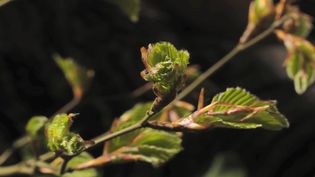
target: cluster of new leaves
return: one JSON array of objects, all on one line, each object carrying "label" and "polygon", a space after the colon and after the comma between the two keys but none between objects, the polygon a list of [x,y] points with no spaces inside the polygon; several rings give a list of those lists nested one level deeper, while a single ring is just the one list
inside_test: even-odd
[{"label": "cluster of new leaves", "polygon": [[300,94],[304,93],[309,86],[314,83],[315,75],[315,47],[308,41],[301,37],[295,36],[290,34],[283,31],[277,31],[277,36],[282,40],[283,40],[286,47],[288,51],[288,55],[285,61],[288,76],[294,81],[295,88],[296,92]]},{"label": "cluster of new leaves", "polygon": [[142,47],[141,50],[142,60],[145,67],[145,70],[141,72],[141,76],[147,81],[153,82],[153,91],[157,97],[153,103],[151,111],[155,112],[167,105],[167,103],[173,99],[179,91],[183,88],[185,81],[185,71],[189,62],[189,53],[184,50],[177,50],[171,43],[165,42],[161,42],[153,44],[149,44],[148,48]]},{"label": "cluster of new leaves", "polygon": [[[71,170],[81,163],[84,163],[93,159],[93,157],[86,152],[80,153],[84,146],[84,141],[79,135],[69,131],[74,114],[65,115],[67,114],[61,114],[55,116],[49,123],[48,119],[44,116],[35,116],[30,119],[26,126],[26,130],[27,134],[31,137],[33,141],[37,140],[41,144],[47,144],[48,148],[52,151],[60,153],[63,153],[63,155],[77,155],[68,162],[65,169],[66,173],[60,175],[59,173],[65,160],[59,157],[54,160],[47,165],[47,167],[43,167],[39,168],[39,171],[50,176],[73,177],[101,177],[100,172],[94,168],[72,171]],[[46,136],[44,138],[44,130]]]},{"label": "cluster of new leaves", "polygon": [[[186,130],[197,131],[215,128],[253,129],[262,128],[269,130],[279,130],[289,126],[287,119],[278,111],[275,101],[264,101],[240,88],[230,88],[225,91],[214,96],[210,104],[203,106],[203,94],[201,94],[197,111],[193,112],[194,107],[187,103],[178,101],[169,107],[165,107],[183,87],[185,80],[185,74],[189,60],[189,53],[184,50],[178,50],[171,44],[167,42],[160,42],[155,44],[150,44],[148,48],[142,47],[141,54],[145,69],[141,74],[144,79],[153,83],[153,90],[156,96],[154,102],[138,104],[114,121],[109,133],[125,132],[118,136],[105,142],[103,154],[95,159],[83,151],[87,149],[86,143],[79,134],[75,133],[70,130],[75,114],[65,114],[67,110],[49,120],[43,116],[35,116],[31,118],[26,127],[26,132],[33,140],[44,137],[44,141],[49,149],[60,156],[48,164],[49,168],[44,167],[39,169],[43,173],[58,175],[64,177],[97,177],[101,175],[93,167],[110,163],[117,163],[133,161],[141,161],[149,163],[155,166],[159,166],[168,161],[183,149],[181,145],[181,133],[173,133]],[[240,41],[240,45],[246,43],[262,28],[269,26],[276,20],[284,16],[288,16],[281,30],[277,31],[278,37],[282,40],[290,53],[286,61],[288,76],[294,80],[296,91],[301,94],[314,82],[315,52],[314,46],[304,38],[309,35],[312,26],[310,17],[302,12],[296,7],[290,6],[283,0],[275,5],[272,0],[254,0],[250,5],[248,25]],[[55,55],[55,61],[63,72],[73,91],[74,98],[79,100],[86,91],[95,72],[84,68],[70,58],[65,58]],[[140,0],[107,0],[117,5],[129,16],[132,21],[137,21],[140,8]],[[146,116],[163,109],[160,113],[156,114],[147,122]],[[76,156],[67,163],[65,159],[61,158],[67,156]],[[125,131],[131,127],[136,127],[131,131]],[[66,173],[58,174],[65,168]],[[160,105],[159,110],[154,106]]]},{"label": "cluster of new leaves", "polygon": [[290,17],[284,24],[282,29],[277,31],[276,33],[279,39],[283,41],[288,52],[288,55],[285,61],[288,76],[294,81],[295,89],[298,94],[304,93],[311,84],[314,83],[315,63],[315,48],[313,44],[306,39],[310,33],[312,26],[312,20],[310,16],[299,11],[298,7],[292,6],[286,6],[284,13]]},{"label": "cluster of new leaves", "polygon": [[156,121],[151,122],[150,126],[155,127],[168,127],[169,129],[198,131],[217,127],[224,128],[247,129],[259,128],[260,127],[269,130],[278,130],[289,126],[287,119],[277,110],[275,101],[264,101],[251,94],[245,90],[240,88],[230,88],[223,92],[215,95],[210,104],[206,106],[199,109],[186,118],[180,119],[171,123],[163,123]]},{"label": "cluster of new leaves", "polygon": [[243,35],[240,40],[241,43],[244,43],[250,39],[263,29],[268,27],[275,21],[284,18],[282,27],[276,33],[279,39],[283,41],[288,51],[288,56],[285,62],[287,69],[288,76],[294,81],[295,89],[298,94],[304,93],[309,86],[314,82],[315,48],[310,42],[306,40],[312,28],[312,18],[308,15],[300,11],[298,7],[291,5],[285,0],[281,0],[276,4],[274,4],[273,0],[255,0],[250,3],[248,25]]},{"label": "cluster of new leaves", "polygon": [[[167,161],[182,150],[181,143],[181,134],[147,128],[143,128],[118,137],[105,143],[103,155],[86,163],[81,164],[77,168],[79,169],[102,165],[109,163],[135,161],[141,161],[149,163],[155,166],[159,166]],[[135,105],[134,107],[125,113],[113,123],[110,133],[112,133],[129,127],[139,123],[150,109],[152,105],[151,101],[150,103],[143,103]],[[193,108],[189,103],[179,102],[174,106],[165,110],[161,113],[153,117],[152,119],[162,121],[160,120],[166,121],[171,118],[175,119],[186,115],[190,114]]]},{"label": "cluster of new leaves", "polygon": [[72,132],[70,130],[73,120],[72,120],[75,115],[73,114],[58,114],[48,123],[45,132],[46,130],[46,135],[48,143],[48,148],[52,151],[65,154],[68,155],[74,155],[81,151],[85,146],[84,140],[82,139],[80,135]]},{"label": "cluster of new leaves", "polygon": [[145,80],[154,82],[153,90],[158,97],[163,97],[168,96],[172,93],[175,92],[175,93],[183,87],[184,79],[184,74],[186,69],[189,62],[189,53],[184,50],[178,50],[171,44],[167,42],[161,42],[154,44],[150,44],[147,49],[143,47],[141,48],[142,60],[146,69],[140,74]]}]

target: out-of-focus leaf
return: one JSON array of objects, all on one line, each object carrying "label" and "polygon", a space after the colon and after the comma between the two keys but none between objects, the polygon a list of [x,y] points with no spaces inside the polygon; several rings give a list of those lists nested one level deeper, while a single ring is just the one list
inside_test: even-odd
[{"label": "out-of-focus leaf", "polygon": [[288,53],[287,59],[285,60],[286,70],[287,68],[287,73],[290,79],[294,80],[295,89],[298,94],[303,94],[311,84],[313,84],[315,80],[315,48],[313,44],[306,40],[306,39],[289,34],[283,31],[277,31],[277,37],[283,41],[287,49]]},{"label": "out-of-focus leaf", "polygon": [[142,59],[146,69],[141,73],[142,76],[145,80],[154,82],[154,86],[153,90],[158,97],[162,97],[170,94],[179,90],[183,87],[185,71],[189,62],[189,53],[184,50],[177,50],[171,43],[165,42],[161,42],[149,45],[148,49],[141,47]]},{"label": "out-of-focus leaf", "polygon": [[[153,165],[153,166],[157,166],[161,165],[170,159],[175,155],[182,150],[180,134],[176,133],[170,133],[165,131],[150,129],[152,128],[143,128],[124,135],[120,136],[109,141],[105,145],[104,154],[98,158],[92,161],[79,165],[79,168],[86,168],[92,166],[97,166],[112,162],[144,161]],[[112,124],[111,132],[115,132],[124,129],[133,125],[141,121],[144,117],[148,110],[150,110],[152,103],[145,103],[143,104],[138,104],[131,109],[125,113],[118,119]],[[152,118],[154,120],[158,120],[163,119],[165,122],[165,115],[170,119],[168,116],[172,115],[175,111],[175,113],[178,117],[186,114],[191,110],[182,104],[176,104],[178,105],[165,111],[161,113]]]},{"label": "out-of-focus leaf", "polygon": [[275,6],[275,11],[276,19],[278,19],[282,17],[285,11],[287,6],[288,6],[288,4],[287,0],[279,0],[279,1]]},{"label": "out-of-focus leaf", "polygon": [[137,22],[139,18],[140,9],[141,1],[142,0],[107,0],[110,2],[117,5],[130,19],[133,22]]},{"label": "out-of-focus leaf", "polygon": [[272,0],[255,0],[251,3],[250,7],[249,16],[249,22],[252,23],[257,24],[261,22],[263,18],[264,18],[272,14],[274,10],[274,5]]},{"label": "out-of-focus leaf", "polygon": [[92,70],[87,69],[80,65],[72,59],[70,58],[63,58],[59,55],[55,55],[54,58],[56,62],[60,68],[63,72],[67,80],[71,86],[75,97],[80,99],[84,93],[88,88],[94,75],[94,71]]},{"label": "out-of-focus leaf", "polygon": [[217,155],[213,161],[211,166],[204,176],[202,177],[247,177],[245,169],[241,166],[239,161],[233,156],[229,154],[219,154],[221,155]]},{"label": "out-of-focus leaf", "polygon": [[11,1],[12,0],[0,0],[0,6],[5,5],[7,3]]},{"label": "out-of-focus leaf", "polygon": [[29,135],[33,138],[37,137],[39,135],[40,131],[43,131],[44,127],[48,120],[48,118],[44,116],[33,116],[28,122],[26,126],[26,131],[28,135]]},{"label": "out-of-focus leaf", "polygon": [[250,5],[249,9],[248,22],[247,26],[240,40],[241,43],[244,43],[252,37],[257,31],[257,30],[261,30],[259,28],[269,25],[270,25],[274,18],[275,12],[275,7],[273,1],[274,0],[253,0]]},{"label": "out-of-focus leaf", "polygon": [[307,37],[310,33],[312,29],[313,25],[312,24],[312,17],[300,11],[298,7],[296,6],[287,6],[285,14],[289,15],[291,17],[287,20],[286,20],[283,27],[285,31],[291,34],[302,37]]},{"label": "out-of-focus leaf", "polygon": [[[91,168],[89,169],[81,170],[77,170],[72,172],[68,172],[62,175],[62,177],[101,177],[101,176],[100,172],[96,169],[95,168]],[[89,154],[86,152],[84,152],[79,155],[71,159],[68,163],[66,168],[68,169],[72,169],[77,166],[77,165],[88,161],[93,159],[93,157]]]},{"label": "out-of-focus leaf", "polygon": [[76,115],[72,114],[58,114],[49,122],[46,128],[46,135],[48,143],[48,148],[52,151],[57,152],[61,152],[67,155],[73,155],[81,151],[84,147],[84,141],[80,136],[79,134],[76,134],[70,131],[70,129],[72,122],[72,118]]}]

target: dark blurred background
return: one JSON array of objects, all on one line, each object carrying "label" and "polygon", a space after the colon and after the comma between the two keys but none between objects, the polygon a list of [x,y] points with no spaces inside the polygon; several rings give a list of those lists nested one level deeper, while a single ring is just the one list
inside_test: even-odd
[{"label": "dark blurred background", "polygon": [[[80,104],[72,111],[81,113],[74,125],[74,129],[87,139],[106,131],[114,119],[138,102],[152,100],[152,92],[135,99],[124,97],[145,83],[138,74],[143,68],[140,57],[139,48],[153,42],[170,41],[178,48],[185,48],[191,53],[191,64],[198,64],[203,72],[234,46],[246,25],[249,0],[222,0],[218,1],[200,0],[142,0],[139,23],[132,23],[117,7],[102,0],[17,0],[0,8],[0,152],[10,146],[12,142],[24,133],[24,125],[32,115],[50,115],[70,100],[72,96],[71,89],[51,57],[55,53],[72,57],[82,64],[95,70],[96,75],[91,88]],[[283,63],[286,53],[284,47],[272,36],[262,42],[239,55],[208,80],[207,96],[211,98],[216,92],[223,91],[226,87],[241,86],[264,99],[277,99],[280,111],[287,116],[291,124],[290,128],[277,132],[261,130],[242,130],[216,129],[205,133],[193,134],[185,134],[183,145],[185,150],[161,168],[156,169],[144,163],[132,163],[102,167],[105,176],[118,177],[174,177],[181,176],[198,177],[203,175],[211,165],[217,153],[235,153],[242,165],[247,171],[249,177],[309,177],[315,175],[315,86],[309,88],[307,92],[300,97],[295,93],[293,84],[286,75]],[[302,0],[298,3],[304,12],[315,17],[315,0]],[[92,149],[94,155],[100,155],[102,146]],[[17,153],[7,164],[16,162],[20,157]],[[196,102],[195,97],[189,97],[188,100]],[[314,31],[310,38],[315,43]]]}]

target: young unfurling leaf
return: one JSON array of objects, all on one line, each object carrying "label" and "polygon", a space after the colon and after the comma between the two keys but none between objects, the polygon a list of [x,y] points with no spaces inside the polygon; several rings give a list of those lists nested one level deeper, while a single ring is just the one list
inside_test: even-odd
[{"label": "young unfurling leaf", "polygon": [[273,19],[274,19],[275,7],[273,3],[273,0],[253,0],[250,5],[249,9],[248,22],[246,29],[242,36],[240,40],[241,43],[244,43],[252,37],[256,31],[265,26],[270,25]]},{"label": "young unfurling leaf", "polygon": [[[150,129],[152,128],[143,128],[118,137],[105,143],[103,155],[96,159],[82,164],[77,167],[79,169],[102,165],[111,162],[143,161],[151,164],[154,166],[158,166],[164,163],[170,159],[175,155],[182,150],[180,134],[176,133],[170,133],[165,131]],[[138,104],[130,110],[125,113],[112,124],[111,132],[115,132],[133,125],[142,120],[148,110],[150,110],[152,103],[147,103],[143,104]],[[168,121],[168,119],[175,119],[182,116],[189,115],[191,112],[191,106],[186,103],[178,103],[173,108],[169,108],[160,114],[156,115],[153,119],[158,120]]]},{"label": "young unfurling leaf", "polygon": [[307,37],[310,33],[312,29],[313,25],[312,24],[312,17],[302,12],[301,12],[297,6],[287,6],[285,13],[285,14],[290,16],[290,18],[284,22],[283,29],[288,33],[298,36],[303,37]]},{"label": "young unfurling leaf", "polygon": [[39,136],[39,133],[43,130],[45,125],[48,121],[48,118],[44,116],[33,116],[28,122],[26,126],[26,130],[27,134],[31,136],[33,138],[37,138],[35,137]]},{"label": "young unfurling leaf", "polygon": [[258,128],[260,127],[269,130],[278,130],[289,126],[287,119],[277,110],[275,101],[264,101],[249,93],[243,89],[239,88],[229,88],[224,92],[217,94],[212,100],[210,104],[198,110],[189,116],[183,119],[180,119],[171,123],[165,123],[156,121],[154,122],[150,122],[150,127],[164,128],[174,130],[183,130],[198,131],[207,129],[212,128],[220,127],[225,128],[248,129]]},{"label": "young unfurling leaf", "polygon": [[165,105],[159,103],[165,102],[164,98],[172,99],[176,94],[180,90],[181,90],[184,84],[185,75],[185,71],[189,62],[189,52],[182,50],[178,50],[171,44],[167,42],[161,42],[154,44],[150,44],[147,49],[143,47],[141,48],[142,60],[145,66],[145,70],[141,72],[141,76],[147,81],[153,82],[153,91],[157,97],[153,105],[153,109],[158,105],[161,107]]},{"label": "young unfurling leaf", "polygon": [[84,93],[88,88],[92,79],[94,76],[94,72],[93,70],[89,70],[81,66],[71,58],[63,58],[59,55],[55,55],[54,58],[56,62],[60,68],[63,72],[67,80],[71,86],[73,91],[74,97],[78,99],[80,99]]},{"label": "young unfurling leaf", "polygon": [[80,137],[81,136],[70,131],[71,123],[72,125],[72,120],[75,115],[73,114],[58,114],[49,122],[46,128],[46,135],[48,143],[48,147],[51,151],[65,153],[63,154],[69,155],[73,155],[81,151],[84,147],[84,140]]},{"label": "young unfurling leaf", "polygon": [[298,94],[304,93],[309,86],[314,83],[315,79],[315,47],[308,41],[303,38],[292,35],[287,33],[283,31],[277,31],[277,37],[283,41],[287,49],[288,53],[285,63],[287,69],[287,73],[290,79],[294,80],[295,89]]},{"label": "young unfurling leaf", "polygon": [[150,44],[147,50],[144,46],[141,50],[143,62],[146,68],[141,74],[144,79],[148,81],[152,81],[154,84],[154,90],[157,96],[162,97],[169,94],[174,91],[180,90],[182,87],[184,77],[184,73],[186,69],[189,62],[189,54],[187,51],[181,50],[178,51],[173,45],[167,42],[159,42],[161,43]]}]

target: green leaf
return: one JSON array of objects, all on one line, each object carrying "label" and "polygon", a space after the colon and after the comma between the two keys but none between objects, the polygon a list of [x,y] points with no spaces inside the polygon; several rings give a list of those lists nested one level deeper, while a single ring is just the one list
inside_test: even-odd
[{"label": "green leaf", "polygon": [[[71,172],[66,173],[61,176],[63,177],[101,177],[101,175],[99,171],[95,168],[89,168],[91,169],[79,170],[78,170]],[[72,169],[76,167],[76,166],[80,164],[88,161],[93,159],[93,157],[89,154],[86,152],[84,152],[79,155],[71,159],[68,163],[66,168],[68,169]]]},{"label": "green leaf", "polygon": [[64,153],[66,155],[73,155],[81,151],[84,147],[84,141],[80,136],[79,134],[72,133],[70,130],[71,125],[73,120],[71,119],[76,115],[74,114],[57,114],[48,124],[46,130],[46,135],[48,143],[48,147],[51,151]]},{"label": "green leaf", "polygon": [[[156,130],[149,128],[143,128],[115,138],[105,143],[104,150],[104,154],[96,159],[79,165],[79,169],[92,167],[114,162],[118,163],[133,161],[141,161],[149,163],[155,166],[159,166],[166,162],[182,150],[181,143],[181,134],[177,133],[171,133],[164,131]],[[112,133],[139,123],[150,109],[153,103],[149,102],[150,103],[144,103],[138,104],[125,113],[118,119],[114,121],[111,130]],[[191,105],[184,102],[178,102],[173,107],[169,107],[165,109],[159,114],[151,118],[154,120],[158,120],[169,121],[173,115],[180,116],[191,113]]]},{"label": "green leaf", "polygon": [[224,92],[220,93],[214,96],[212,100],[211,104],[202,109],[199,112],[193,113],[199,115],[193,118],[193,122],[199,125],[204,128],[213,127],[233,128],[240,129],[250,129],[259,127],[270,130],[278,130],[289,126],[287,119],[277,110],[275,101],[263,101],[251,94],[245,90],[240,88],[229,88]]},{"label": "green leaf", "polygon": [[28,122],[26,126],[26,130],[27,134],[31,136],[32,138],[36,138],[40,133],[42,130],[43,132],[44,127],[48,120],[48,118],[44,116],[33,116]]},{"label": "green leaf", "polygon": [[129,17],[132,22],[137,22],[139,18],[140,9],[141,1],[142,0],[107,0],[110,2],[116,5]]},{"label": "green leaf", "polygon": [[77,98],[81,98],[88,88],[94,75],[94,71],[93,70],[89,70],[81,66],[71,58],[63,58],[59,55],[55,55],[54,58],[56,62],[60,68],[63,72],[67,80],[71,86],[73,91],[74,96]]},{"label": "green leaf", "polygon": [[315,79],[315,47],[308,41],[303,38],[296,36],[290,34],[283,31],[277,31],[277,35],[284,43],[287,49],[288,53],[287,59],[285,61],[286,68],[289,78],[293,80],[294,82],[295,89],[298,94],[303,94],[307,89],[310,86],[314,83]]},{"label": "green leaf", "polygon": [[[154,166],[158,166],[164,163],[170,159],[175,155],[182,150],[181,143],[181,139],[178,134],[161,131],[148,128],[143,128],[143,129],[132,132],[122,136],[116,138],[106,143],[106,154],[118,162],[125,161],[144,161],[150,163]],[[142,120],[148,110],[150,110],[152,103],[146,103],[144,104],[137,104],[135,107],[123,114],[119,120],[113,124],[112,131],[114,132],[135,124]],[[153,118],[153,120],[160,119],[163,113]],[[182,114],[185,112],[183,110],[178,112],[178,114]],[[177,107],[177,111],[181,108]]]},{"label": "green leaf", "polygon": [[160,42],[158,43],[149,45],[148,49],[143,48],[141,49],[143,62],[146,68],[141,74],[144,79],[148,81],[151,81],[155,84],[153,89],[158,97],[162,97],[178,91],[183,87],[185,71],[189,62],[189,53],[184,50],[177,50],[171,43],[165,42]]},{"label": "green leaf", "polygon": [[[152,104],[150,101],[149,103],[137,104],[131,109],[125,112],[119,119],[114,122],[112,127],[111,130],[113,132],[121,130],[129,127],[141,121],[145,116],[148,110],[150,110]],[[137,130],[132,132],[125,135],[123,135],[114,139],[110,141],[109,146],[107,146],[107,151],[111,152],[119,148],[119,147],[126,146],[135,138],[140,131]]]},{"label": "green leaf", "polygon": [[181,139],[174,133],[169,133],[164,131],[160,131],[151,129],[144,129],[137,134],[132,141],[125,146],[119,147],[122,149],[117,149],[116,153],[118,152],[117,157],[115,153],[111,156],[116,160],[113,160],[119,162],[132,161],[142,161],[150,163],[154,166],[159,166],[166,162],[179,152],[182,150],[181,143]]}]

